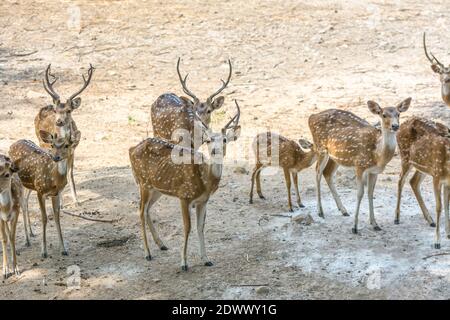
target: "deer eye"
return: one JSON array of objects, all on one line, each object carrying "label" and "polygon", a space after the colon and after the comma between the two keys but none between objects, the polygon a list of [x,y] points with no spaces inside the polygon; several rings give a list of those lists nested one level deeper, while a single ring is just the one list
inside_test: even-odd
[{"label": "deer eye", "polygon": [[385,118],[388,117],[384,114],[382,115],[384,119]]}]

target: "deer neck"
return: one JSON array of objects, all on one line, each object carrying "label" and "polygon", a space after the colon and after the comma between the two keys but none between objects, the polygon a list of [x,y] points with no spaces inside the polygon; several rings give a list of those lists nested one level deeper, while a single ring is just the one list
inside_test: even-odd
[{"label": "deer neck", "polygon": [[296,167],[300,170],[310,166],[317,160],[317,154],[311,150],[311,151],[303,153],[297,160],[297,162]]},{"label": "deer neck", "polygon": [[11,187],[10,187],[0,192],[0,213],[8,213],[11,211],[12,207],[12,198]]},{"label": "deer neck", "polygon": [[212,159],[209,159],[210,163],[206,164],[205,167],[204,183],[207,191],[208,193],[212,193],[216,191],[220,182],[222,174],[223,169],[223,165],[222,162],[218,163]]},{"label": "deer neck", "polygon": [[378,141],[376,150],[377,160],[377,165],[383,167],[391,160],[394,154],[396,147],[396,133],[383,127],[381,134]]},{"label": "deer neck", "polygon": [[55,181],[57,185],[65,185],[67,180],[67,165],[68,161],[67,158],[62,160],[55,163],[54,163],[51,174]]}]

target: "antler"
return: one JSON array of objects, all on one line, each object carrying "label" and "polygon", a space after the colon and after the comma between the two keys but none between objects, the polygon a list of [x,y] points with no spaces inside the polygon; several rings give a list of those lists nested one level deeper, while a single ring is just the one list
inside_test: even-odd
[{"label": "antler", "polygon": [[217,95],[226,88],[229,83],[230,80],[232,75],[232,66],[231,61],[232,60],[228,59],[229,67],[229,74],[226,82],[221,79],[221,80],[223,84],[221,88],[210,96],[207,100],[209,102],[211,102],[216,95]]},{"label": "antler", "polygon": [[90,68],[88,70],[88,77],[87,81],[84,75],[82,75],[84,83],[82,88],[74,94],[71,96],[70,96],[69,100],[73,100],[73,99],[84,91],[89,84],[91,80],[94,69],[94,68],[91,63],[90,66]]},{"label": "antler", "polygon": [[237,100],[235,100],[235,103],[237,108],[237,112],[233,118],[227,123],[223,129],[224,130],[226,130],[232,127],[237,127],[239,123],[240,113],[240,108],[237,102]]},{"label": "antler", "polygon": [[[52,73],[51,75],[50,67],[51,69],[51,64],[49,64],[45,72],[45,75],[43,80],[43,84],[44,88],[46,91],[55,101],[60,99],[59,95],[55,92],[52,86],[57,80],[57,79]],[[49,79],[49,76],[53,78],[54,79],[52,83]]]},{"label": "antler", "polygon": [[183,80],[180,72],[179,67],[181,59],[179,56],[177,63],[177,71],[184,93],[194,99],[194,101],[198,101],[199,99],[188,89],[186,85],[186,81],[188,77],[189,73],[188,75],[187,73]]},{"label": "antler", "polygon": [[[426,35],[424,31],[423,36],[423,45],[425,54],[427,58],[432,64],[436,64],[440,66],[442,68],[444,68],[444,66],[430,51],[430,55],[428,54],[426,44]],[[430,56],[431,54],[431,58]]]}]

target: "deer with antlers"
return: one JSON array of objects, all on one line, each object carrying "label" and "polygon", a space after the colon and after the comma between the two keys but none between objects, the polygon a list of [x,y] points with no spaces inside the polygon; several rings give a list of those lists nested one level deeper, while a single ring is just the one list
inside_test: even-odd
[{"label": "deer with antlers", "polygon": [[222,107],[225,99],[223,96],[218,96],[229,84],[232,74],[232,68],[231,61],[228,59],[229,69],[229,73],[226,81],[221,80],[222,84],[221,88],[208,97],[205,102],[201,102],[188,88],[186,83],[189,74],[183,77],[180,71],[180,65],[181,57],[177,62],[177,73],[183,90],[191,99],[184,96],[180,97],[172,93],[167,93],[158,97],[151,107],[151,118],[154,136],[176,143],[183,142],[184,146],[189,147],[194,146],[197,150],[200,145],[198,144],[202,134],[196,134],[196,128],[202,131],[202,127],[196,126],[194,113],[197,113],[203,123],[208,127],[210,123],[212,113]]},{"label": "deer with antlers", "polygon": [[321,176],[325,177],[338,208],[344,216],[349,215],[338,196],[333,180],[334,174],[339,166],[353,167],[356,173],[357,197],[354,226],[351,231],[356,234],[358,230],[358,219],[361,201],[364,193],[364,185],[367,181],[370,217],[370,223],[375,230],[381,230],[375,219],[373,205],[373,194],[378,174],[382,173],[385,167],[394,155],[396,147],[396,132],[399,128],[399,117],[400,113],[407,111],[411,102],[411,98],[407,98],[395,107],[380,107],[378,103],[368,100],[368,108],[374,114],[380,117],[381,123],[381,130],[377,129],[366,121],[348,111],[332,109],[309,116],[309,125],[318,154],[316,169],[317,205],[319,217],[323,217],[320,188]]},{"label": "deer with antlers", "polygon": [[[13,273],[19,276],[20,272],[17,263],[15,244],[16,236],[16,227],[21,208],[23,205],[23,188],[18,177],[15,173],[17,169],[9,157],[0,154],[0,230],[2,241],[3,263],[3,278],[5,279]],[[8,251],[7,245],[9,241],[10,247],[10,252],[12,259],[12,269],[9,268]]]},{"label": "deer with antlers", "polygon": [[[77,128],[76,124],[72,117],[72,112],[80,107],[81,103],[81,98],[77,97],[87,88],[91,81],[94,69],[91,64],[88,70],[87,78],[82,74],[84,84],[78,91],[73,94],[63,103],[60,97],[56,92],[53,87],[57,79],[51,72],[51,64],[49,64],[45,71],[43,82],[44,89],[49,94],[53,101],[52,105],[41,108],[34,121],[36,135],[42,148],[47,149],[51,147],[49,144],[42,140],[40,132],[45,131],[55,134],[59,137],[69,137],[71,141],[71,148],[69,151],[68,164],[67,168],[69,185],[73,201],[78,205],[78,200],[73,173],[75,150],[81,139],[81,133]],[[25,208],[24,212],[26,243],[29,247],[29,235],[33,237],[28,211],[28,199],[32,190],[27,190],[25,197]]]},{"label": "deer with antlers", "polygon": [[424,31],[423,38],[423,45],[425,54],[427,58],[431,64],[431,69],[440,76],[441,88],[441,94],[442,98],[447,105],[450,106],[450,65],[447,67],[436,58],[432,53],[428,53],[426,45],[426,37]]},{"label": "deer with antlers", "polygon": [[[223,158],[225,156],[227,143],[238,138],[240,130],[239,122],[240,114],[239,106],[236,101],[237,113],[222,129],[220,133],[212,133],[208,132],[207,143],[210,157],[209,162],[205,163],[203,154],[193,149],[174,144],[161,138],[148,138],[129,150],[130,159],[133,175],[139,186],[140,194],[140,205],[139,210],[146,260],[152,260],[147,240],[146,223],[149,228],[154,240],[161,250],[167,250],[156,231],[150,215],[150,210],[152,206],[163,194],[178,198],[180,202],[184,226],[184,244],[181,253],[181,268],[186,272],[188,267],[186,258],[189,234],[191,229],[190,210],[195,206],[197,218],[197,229],[200,245],[200,254],[203,262],[207,267],[212,265],[206,254],[204,238],[204,229],[206,214],[206,206],[210,197],[218,188],[222,176]],[[182,153],[184,161],[180,162],[178,156]],[[188,154],[189,161],[185,161]],[[194,117],[199,117],[194,113]]]},{"label": "deer with antlers", "polygon": [[[294,184],[297,200],[298,207],[304,207],[301,200],[298,188],[298,173],[302,170],[311,166],[316,160],[316,153],[312,143],[304,139],[299,139],[298,143],[292,140],[272,132],[259,133],[255,138],[252,146],[255,154],[256,162],[251,179],[250,203],[253,203],[253,195],[254,183],[256,179],[256,187],[258,195],[261,199],[265,199],[262,193],[261,188],[260,175],[263,168],[276,165],[283,169],[288,195],[288,203],[289,211],[293,212],[291,197],[291,177]],[[311,149],[307,153],[302,149]],[[278,157],[273,158],[273,153]]]},{"label": "deer with antlers", "polygon": [[43,258],[47,258],[46,228],[47,224],[47,218],[45,202],[46,197],[51,197],[55,223],[57,229],[61,251],[63,255],[67,255],[62,235],[60,223],[60,203],[61,193],[67,183],[67,175],[70,155],[73,142],[68,135],[64,137],[41,130],[40,133],[40,139],[51,147],[47,150],[39,147],[29,140],[20,140],[11,145],[9,152],[11,158],[14,164],[18,169],[18,175],[24,187],[30,190],[36,191],[41,212],[42,232],[42,249],[41,254]]}]

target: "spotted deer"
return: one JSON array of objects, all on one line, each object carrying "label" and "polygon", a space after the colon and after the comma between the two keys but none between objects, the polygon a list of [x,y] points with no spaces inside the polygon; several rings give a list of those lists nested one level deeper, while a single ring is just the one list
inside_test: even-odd
[{"label": "spotted deer", "polygon": [[423,46],[425,54],[427,58],[431,64],[431,68],[435,73],[439,74],[441,85],[441,95],[444,102],[450,107],[450,65],[447,67],[436,58],[431,52],[429,54],[426,45],[426,36],[424,31],[423,38]]},{"label": "spotted deer", "polygon": [[381,108],[377,102],[368,101],[368,108],[374,114],[380,117],[381,123],[381,130],[377,129],[366,121],[348,111],[332,109],[311,115],[309,119],[309,125],[318,154],[318,159],[316,165],[316,180],[318,213],[320,217],[324,217],[321,201],[320,181],[323,174],[338,208],[344,216],[348,214],[338,195],[333,181],[334,174],[339,166],[353,167],[356,173],[357,197],[354,226],[351,231],[356,234],[358,230],[358,220],[361,202],[364,192],[364,185],[367,181],[370,217],[370,223],[376,231],[381,230],[375,219],[373,205],[373,194],[378,174],[382,173],[385,167],[393,157],[396,147],[396,132],[399,128],[399,119],[400,113],[407,111],[411,102],[411,98],[407,98],[395,107],[389,107]]},{"label": "spotted deer", "polygon": [[63,190],[67,183],[67,178],[69,157],[71,150],[71,141],[69,136],[62,137],[42,130],[40,130],[40,139],[51,147],[47,150],[39,147],[29,140],[20,140],[11,145],[9,152],[11,158],[14,164],[18,169],[18,175],[24,187],[30,190],[36,191],[41,212],[42,232],[42,247],[41,254],[43,258],[47,258],[47,247],[46,236],[47,218],[45,202],[46,197],[51,197],[55,223],[57,229],[61,251],[63,255],[67,255],[63,240],[60,223],[60,197]]},{"label": "spotted deer", "polygon": [[[218,188],[222,176],[223,160],[228,142],[235,141],[238,137],[240,130],[239,122],[240,110],[236,101],[237,113],[222,129],[220,133],[210,133],[207,142],[210,157],[209,162],[205,162],[203,154],[193,149],[180,146],[160,138],[148,138],[129,150],[132,171],[140,191],[140,203],[139,212],[146,259],[151,261],[151,256],[147,240],[146,223],[149,228],[155,242],[161,250],[168,250],[155,230],[150,214],[150,209],[162,194],[178,198],[180,202],[184,226],[184,243],[181,253],[181,266],[184,271],[188,269],[186,257],[189,234],[191,229],[190,210],[195,206],[197,218],[197,229],[200,245],[200,255],[205,266],[211,266],[212,262],[207,258],[204,239],[204,229],[206,213],[206,206],[210,197]],[[175,156],[179,154],[189,155],[189,161],[179,162]]]},{"label": "spotted deer", "polygon": [[[442,124],[418,117],[413,117],[401,124],[400,128],[397,134],[397,142],[401,159],[401,170],[398,183],[397,202],[395,216],[395,224],[400,224],[400,209],[402,190],[406,179],[412,167],[415,167],[411,159],[411,155],[412,149],[421,138],[427,135],[434,135],[449,138],[450,136],[449,128]],[[417,169],[413,176],[410,180],[410,184],[414,194],[418,202],[425,219],[432,228],[436,226],[424,203],[420,190],[420,186],[425,176]]]},{"label": "spotted deer", "polygon": [[194,146],[197,150],[200,146],[199,143],[202,133],[201,134],[202,127],[196,125],[194,111],[198,115],[203,122],[208,127],[210,123],[212,113],[222,107],[225,99],[223,96],[218,96],[229,84],[232,74],[232,68],[231,61],[228,59],[229,68],[229,72],[227,80],[222,82],[222,86],[215,92],[207,98],[205,102],[201,102],[188,88],[186,83],[188,75],[182,76],[180,70],[180,57],[177,62],[177,73],[184,93],[192,99],[184,96],[180,97],[172,93],[167,93],[158,97],[151,107],[151,118],[154,136],[176,143],[183,142],[184,146],[189,147]]},{"label": "spotted deer", "polygon": [[[256,162],[251,179],[250,203],[253,203],[253,195],[254,183],[256,179],[256,187],[258,195],[261,199],[265,199],[262,193],[261,188],[260,174],[263,168],[270,166],[280,166],[283,170],[288,196],[288,203],[289,211],[293,212],[291,197],[291,177],[294,185],[297,198],[297,203],[300,208],[304,207],[301,200],[298,188],[298,173],[302,170],[309,167],[315,162],[317,157],[312,143],[304,139],[300,139],[298,143],[292,140],[272,132],[261,133],[256,136],[252,145],[255,156]],[[302,149],[311,149],[307,153]],[[272,152],[276,152],[275,157],[272,156]]]},{"label": "spotted deer", "polygon": [[[15,245],[16,235],[16,227],[20,212],[20,210],[23,205],[23,188],[16,174],[17,169],[9,157],[0,154],[0,230],[2,241],[3,263],[2,271],[4,280],[13,273],[19,276],[20,272],[17,261]],[[7,245],[9,241],[12,264],[11,270],[8,258],[8,250]]]},{"label": "spotted deer", "polygon": [[[78,204],[78,199],[73,175],[74,159],[75,150],[79,143],[81,138],[81,133],[77,128],[76,124],[72,116],[72,112],[80,107],[81,103],[81,98],[77,97],[87,88],[91,81],[94,69],[91,64],[87,72],[87,78],[82,74],[83,82],[84,82],[81,88],[69,97],[65,102],[61,101],[60,97],[53,88],[53,86],[57,79],[51,72],[51,65],[49,64],[45,72],[43,83],[44,88],[53,100],[53,105],[49,105],[45,107],[41,108],[34,121],[35,127],[35,131],[39,141],[39,145],[43,148],[48,148],[51,146],[43,140],[39,131],[46,131],[54,134],[55,133],[60,137],[68,136],[72,141],[68,159],[68,180],[72,197],[74,202]],[[53,81],[49,79],[51,77]]]}]

